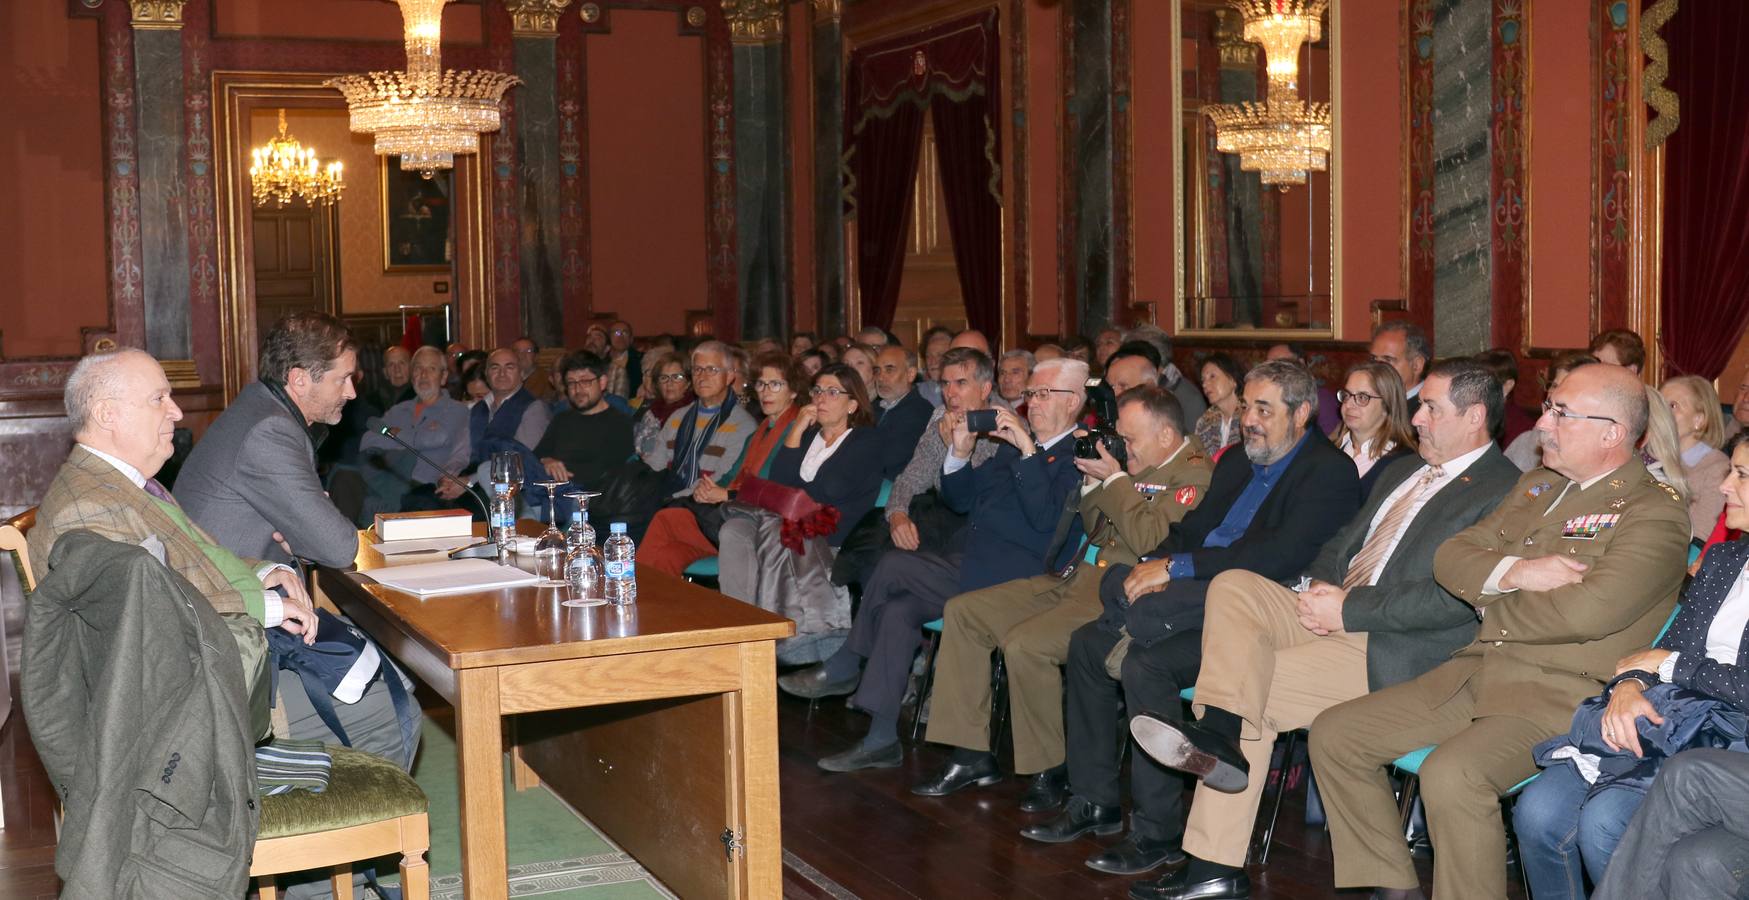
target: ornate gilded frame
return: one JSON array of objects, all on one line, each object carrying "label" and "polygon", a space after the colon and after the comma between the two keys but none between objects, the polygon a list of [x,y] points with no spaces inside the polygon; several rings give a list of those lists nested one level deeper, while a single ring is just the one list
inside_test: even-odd
[{"label": "ornate gilded frame", "polygon": [[[1269,339],[1296,340],[1336,340],[1342,333],[1343,284],[1340,245],[1342,233],[1342,198],[1345,173],[1342,166],[1341,141],[1342,94],[1341,89],[1341,2],[1332,2],[1329,7],[1329,56],[1332,150],[1328,171],[1330,183],[1331,237],[1330,323],[1328,328],[1284,329],[1194,329],[1189,327],[1185,309],[1185,198],[1182,189],[1185,173],[1182,89],[1175,89],[1172,97],[1174,200],[1173,250],[1174,258],[1173,322],[1175,336],[1202,339],[1255,341]],[[1182,71],[1182,4],[1177,0],[1170,0],[1173,72]]]}]

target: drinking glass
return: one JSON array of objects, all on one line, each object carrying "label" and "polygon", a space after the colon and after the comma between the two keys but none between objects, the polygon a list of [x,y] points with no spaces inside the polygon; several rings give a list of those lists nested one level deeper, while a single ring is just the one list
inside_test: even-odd
[{"label": "drinking glass", "polygon": [[540,585],[546,587],[563,587],[566,583],[564,579],[564,566],[567,553],[567,545],[565,537],[558,527],[556,517],[557,491],[570,482],[562,481],[540,481],[534,483],[545,488],[549,502],[549,514],[547,528],[537,541],[534,549],[535,571],[543,579]]},{"label": "drinking glass", "polygon": [[524,476],[523,459],[518,451],[500,451],[491,457],[490,476],[494,484],[494,490],[500,490],[499,485],[507,485],[510,493],[514,494],[520,491]]}]

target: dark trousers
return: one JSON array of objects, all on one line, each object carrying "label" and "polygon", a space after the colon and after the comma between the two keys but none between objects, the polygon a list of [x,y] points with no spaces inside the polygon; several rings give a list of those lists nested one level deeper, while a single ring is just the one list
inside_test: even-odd
[{"label": "dark trousers", "polygon": [[922,642],[921,625],[942,616],[946,601],[958,591],[960,554],[941,555],[922,551],[893,550],[883,554],[866,586],[845,647],[868,661],[852,703],[876,717],[897,717],[909,678],[913,658]]},{"label": "dark trousers", "polygon": [[[1068,692],[1066,722],[1067,757],[1071,790],[1075,795],[1100,805],[1115,806],[1120,802],[1120,770],[1129,717],[1145,711],[1175,721],[1182,720],[1181,690],[1194,684],[1201,662],[1201,631],[1178,632],[1145,648],[1132,643],[1121,666],[1121,683],[1110,676],[1105,663],[1120,635],[1095,621],[1077,629],[1071,637],[1067,663]],[[1181,840],[1184,828],[1183,793],[1188,783],[1185,777],[1156,763],[1138,748],[1131,748],[1131,786],[1134,832],[1158,840]]]},{"label": "dark trousers", "polygon": [[1594,900],[1639,900],[1660,897],[1694,900],[1741,897],[1749,881],[1749,754],[1726,750],[1696,749],[1675,754],[1662,768],[1611,859],[1604,880],[1593,895]]}]

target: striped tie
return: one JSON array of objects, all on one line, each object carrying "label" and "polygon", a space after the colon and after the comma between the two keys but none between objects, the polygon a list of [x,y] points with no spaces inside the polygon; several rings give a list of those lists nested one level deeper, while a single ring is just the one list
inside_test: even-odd
[{"label": "striped tie", "polygon": [[1392,542],[1431,485],[1445,474],[1441,466],[1433,466],[1423,473],[1414,486],[1395,501],[1381,522],[1372,530],[1360,551],[1351,559],[1343,586],[1345,590],[1368,584],[1377,570],[1382,567]]}]

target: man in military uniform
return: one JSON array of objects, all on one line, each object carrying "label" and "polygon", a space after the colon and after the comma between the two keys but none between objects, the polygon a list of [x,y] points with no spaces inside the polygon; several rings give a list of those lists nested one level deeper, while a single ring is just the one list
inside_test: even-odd
[{"label": "man in military uniform", "polygon": [[1448,591],[1478,608],[1481,618],[1476,641],[1421,677],[1336,707],[1318,717],[1311,732],[1311,754],[1329,821],[1337,888],[1377,886],[1374,896],[1393,900],[1422,897],[1384,767],[1421,746],[1438,745],[1420,768],[1421,790],[1436,856],[1433,893],[1441,898],[1506,896],[1505,832],[1498,798],[1536,770],[1529,748],[1568,729],[1578,701],[1598,693],[1623,655],[1648,646],[1674,606],[1683,577],[1689,528],[1685,506],[1673,490],[1649,476],[1635,449],[1649,415],[1643,387],[1632,372],[1615,366],[1591,365],[1575,369],[1551,394],[1537,423],[1545,466],[1525,474],[1493,513],[1443,544],[1434,559],[1434,576]]},{"label": "man in military uniform", "polygon": [[1130,564],[1164,540],[1173,525],[1202,501],[1211,479],[1211,466],[1195,437],[1188,437],[1182,409],[1172,392],[1145,383],[1120,394],[1116,430],[1127,450],[1127,472],[1101,443],[1097,459],[1077,458],[1075,464],[1085,476],[1079,502],[1066,506],[1054,545],[1062,544],[1077,513],[1091,538],[1064,572],[1011,581],[957,596],[948,603],[937,663],[928,739],[952,744],[979,758],[972,767],[952,762],[936,777],[912,789],[924,796],[942,796],[973,783],[992,784],[999,776],[989,749],[990,649],[1001,646],[1007,667],[1016,771],[1037,776],[1022,809],[1046,810],[1062,803],[1064,750],[1060,669],[1072,631],[1100,614],[1099,583],[1108,566]]},{"label": "man in military uniform", "polygon": [[[1216,577],[1209,587],[1194,708],[1201,718],[1192,725],[1144,714],[1131,720],[1138,744],[1152,759],[1201,776],[1183,836],[1189,866],[1151,883],[1131,885],[1130,896],[1152,900],[1239,898],[1250,894],[1244,864],[1278,732],[1307,727],[1323,710],[1430,671],[1475,638],[1476,611],[1439,585],[1431,573],[1434,555],[1443,542],[1494,510],[1521,474],[1491,440],[1504,411],[1502,387],[1488,368],[1464,359],[1437,364],[1426,378],[1417,415],[1418,453],[1389,464],[1368,501],[1337,535],[1323,546],[1297,591],[1249,570],[1228,571]],[[1089,865],[1118,874],[1135,874],[1156,856],[1139,852],[1126,857],[1113,848]],[[1115,707],[1088,724],[1110,733]]]}]

